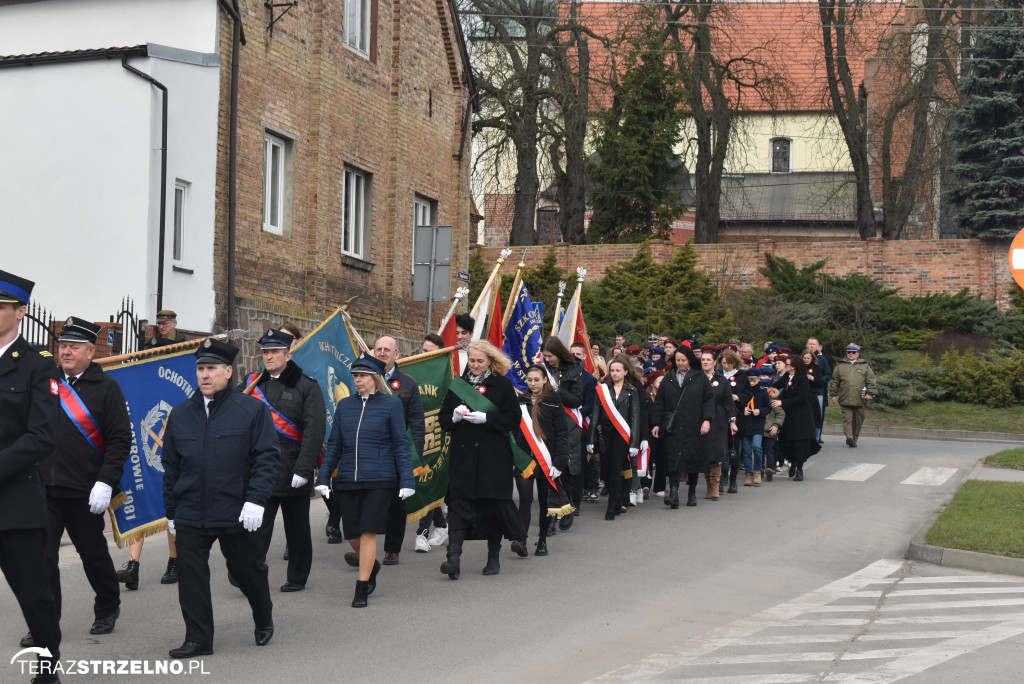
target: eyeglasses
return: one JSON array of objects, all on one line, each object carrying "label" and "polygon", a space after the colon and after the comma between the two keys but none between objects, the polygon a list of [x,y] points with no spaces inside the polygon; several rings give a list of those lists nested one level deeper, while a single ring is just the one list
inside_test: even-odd
[{"label": "eyeglasses", "polygon": [[857,351],[852,351],[848,350],[847,352],[846,350],[846,354],[850,354],[855,355],[860,353]]}]

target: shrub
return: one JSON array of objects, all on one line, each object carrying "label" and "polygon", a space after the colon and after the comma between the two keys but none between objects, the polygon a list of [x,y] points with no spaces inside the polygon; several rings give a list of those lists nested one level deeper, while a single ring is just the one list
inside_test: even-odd
[{"label": "shrub", "polygon": [[931,382],[935,373],[934,369],[922,369],[900,368],[891,372],[877,377],[877,390],[873,404],[884,407],[904,407],[911,403],[929,400],[942,400],[947,398],[947,390],[943,387],[935,387]]},{"label": "shrub", "polygon": [[936,331],[918,328],[911,328],[904,325],[890,336],[891,342],[896,349],[915,351],[920,350],[933,338],[938,334]]}]

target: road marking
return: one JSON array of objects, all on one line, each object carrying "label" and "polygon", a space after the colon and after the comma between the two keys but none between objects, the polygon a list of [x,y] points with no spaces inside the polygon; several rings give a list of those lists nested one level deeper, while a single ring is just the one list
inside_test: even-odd
[{"label": "road marking", "polygon": [[910,485],[937,486],[942,485],[954,475],[958,469],[951,467],[922,467],[912,475],[901,482],[901,484]]},{"label": "road marking", "polygon": [[[1024,598],[1007,598],[1007,594],[1024,593],[1024,580],[990,576],[950,576],[903,578],[907,563],[883,560],[798,598],[688,641],[680,652],[655,654],[591,680],[603,682],[631,682],[658,679],[713,684],[767,684],[771,682],[849,682],[869,684],[888,684],[1002,640],[1024,634],[1024,618],[1016,607],[1024,604]],[[937,597],[968,599],[901,603],[899,599]],[[828,613],[863,613],[863,617],[837,617]],[[950,584],[988,584],[951,588]],[[850,599],[864,599],[857,605],[849,605]],[[882,648],[863,648],[876,643]]]},{"label": "road marking", "polygon": [[861,463],[849,466],[825,478],[829,480],[854,481],[865,481],[872,476],[884,468],[884,464]]}]

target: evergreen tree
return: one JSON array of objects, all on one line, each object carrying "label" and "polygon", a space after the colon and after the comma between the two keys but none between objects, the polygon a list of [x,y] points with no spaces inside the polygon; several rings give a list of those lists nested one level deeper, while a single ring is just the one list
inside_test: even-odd
[{"label": "evergreen tree", "polygon": [[958,218],[962,233],[969,236],[997,239],[1012,238],[1024,225],[1024,18],[1017,9],[986,14],[985,24],[969,30],[975,45],[965,50],[968,65],[961,87],[961,106],[951,111],[957,163],[950,169],[960,180],[960,187],[951,191],[950,198],[962,206]]},{"label": "evergreen tree", "polygon": [[592,242],[638,241],[651,237],[666,237],[674,221],[686,210],[679,188],[682,166],[676,161],[674,147],[680,138],[683,91],[666,63],[666,54],[653,26],[644,29],[626,58],[621,81],[615,89],[613,107],[600,118],[596,149],[600,160],[587,166],[592,185],[593,216],[589,224],[588,234]]}]

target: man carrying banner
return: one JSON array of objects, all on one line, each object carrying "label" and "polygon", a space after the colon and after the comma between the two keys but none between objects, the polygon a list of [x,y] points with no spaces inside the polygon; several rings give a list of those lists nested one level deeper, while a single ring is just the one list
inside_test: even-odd
[{"label": "man carrying banner", "polygon": [[[51,456],[39,464],[45,485],[49,520],[46,550],[50,586],[60,614],[62,599],[59,564],[59,546],[65,529],[81,558],[84,571],[94,593],[94,621],[89,634],[111,634],[119,615],[120,589],[104,533],[104,517],[113,493],[121,478],[132,444],[131,424],[121,386],[92,360],[100,326],[72,316],[64,324],[59,340],[59,397],[62,410],[56,446]],[[22,645],[31,647],[34,643],[30,632],[22,641]]]},{"label": "man carrying banner", "polygon": [[0,567],[19,605],[37,646],[49,650],[51,657],[39,657],[39,673],[34,682],[59,682],[59,677],[53,673],[53,662],[59,658],[61,636],[58,610],[48,582],[41,581],[40,573],[45,564],[46,525],[48,519],[43,485],[37,465],[54,447],[59,424],[58,384],[53,362],[30,349],[26,340],[17,331],[25,314],[34,282],[0,270],[0,383],[15,390],[0,392],[0,486]]},{"label": "man carrying banner", "polygon": [[168,652],[171,657],[186,658],[212,654],[214,628],[210,587],[209,554],[214,540],[219,541],[227,566],[252,607],[255,642],[259,647],[271,641],[274,631],[266,565],[261,562],[263,547],[259,535],[246,533],[258,532],[282,462],[270,412],[259,400],[237,391],[230,383],[237,349],[220,341],[207,338],[196,352],[196,368],[199,391],[173,408],[166,424],[162,461],[164,466],[163,491],[168,526],[177,537],[179,602],[186,627],[185,642]]},{"label": "man carrying banner", "polygon": [[314,379],[306,375],[292,359],[291,347],[295,337],[282,330],[269,329],[259,341],[265,370],[259,374],[251,374],[246,381],[246,386],[256,381],[251,394],[267,406],[276,429],[281,456],[281,465],[260,532],[265,559],[270,547],[277,510],[281,509],[288,552],[287,582],[279,588],[284,593],[304,590],[312,564],[312,546],[309,514],[311,482],[324,439],[325,429],[325,405],[322,391]]}]

